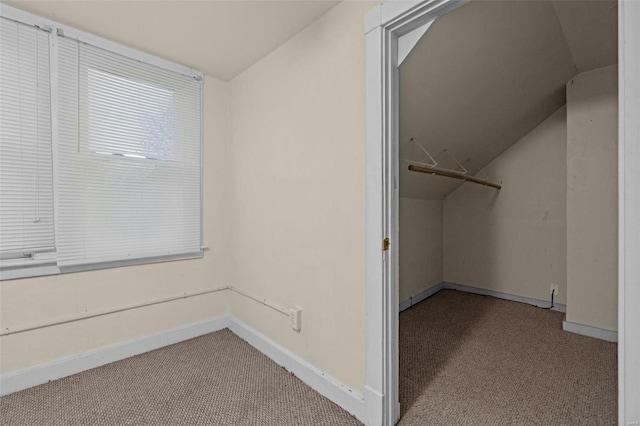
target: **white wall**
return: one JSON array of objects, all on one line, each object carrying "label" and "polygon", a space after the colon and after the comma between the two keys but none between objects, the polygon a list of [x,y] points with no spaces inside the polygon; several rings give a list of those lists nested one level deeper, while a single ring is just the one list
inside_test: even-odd
[{"label": "white wall", "polygon": [[[228,175],[228,166],[225,160],[228,142],[229,100],[228,84],[206,77],[204,88],[204,240],[211,248],[202,259],[172,262],[0,282],[0,329],[18,328],[87,313],[91,313],[227,285],[229,278],[229,213],[225,180]],[[228,296],[224,292],[191,298],[33,331],[0,337],[0,373],[7,373],[195,322],[226,313]]]},{"label": "white wall", "polygon": [[618,92],[618,66],[611,66],[579,74],[567,84],[567,188],[567,276],[568,294],[567,321],[583,324],[609,330],[617,330],[618,248]]},{"label": "white wall", "polygon": [[231,81],[233,149],[231,153],[232,249],[232,284],[285,306],[300,305],[303,309],[301,333],[289,328],[287,317],[239,296],[231,295],[231,313],[252,327],[353,389],[362,393],[364,382],[364,208],[364,45],[363,29],[364,15],[375,4],[367,2],[343,2],[275,51]]},{"label": "white wall", "polygon": [[400,230],[399,252],[400,268],[399,300],[403,301],[422,292],[427,289],[443,281],[443,200],[426,200],[400,197]]},{"label": "white wall", "polygon": [[558,303],[567,303],[566,281],[566,108],[562,107],[483,169],[492,180],[502,182],[503,188],[499,191],[487,187],[465,183],[444,200],[444,281],[452,282],[535,299],[550,300],[550,283],[559,284],[559,293],[555,299]]}]

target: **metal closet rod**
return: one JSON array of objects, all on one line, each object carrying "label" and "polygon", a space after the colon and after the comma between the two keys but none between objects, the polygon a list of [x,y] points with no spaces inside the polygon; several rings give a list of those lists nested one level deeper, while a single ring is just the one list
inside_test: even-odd
[{"label": "metal closet rod", "polygon": [[409,165],[408,169],[411,171],[434,175],[443,176],[478,184],[488,186],[499,190],[503,187],[499,184],[469,176],[464,175],[456,172],[433,168],[422,167],[413,165]]}]

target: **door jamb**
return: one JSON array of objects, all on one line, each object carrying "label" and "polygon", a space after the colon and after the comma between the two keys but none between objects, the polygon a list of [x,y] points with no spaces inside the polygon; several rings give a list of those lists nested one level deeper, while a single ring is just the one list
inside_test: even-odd
[{"label": "door jamb", "polygon": [[[368,425],[393,426],[400,417],[398,377],[398,317],[399,311],[398,288],[398,226],[399,196],[398,192],[399,170],[397,158],[399,151],[399,132],[398,111],[399,107],[398,54],[398,38],[464,4],[470,0],[426,0],[421,2],[411,1],[389,1],[371,10],[365,17],[365,82],[366,110],[365,165],[365,304],[366,308],[365,335],[365,376],[364,399]],[[384,251],[382,241],[389,237],[391,241],[390,250]]]}]

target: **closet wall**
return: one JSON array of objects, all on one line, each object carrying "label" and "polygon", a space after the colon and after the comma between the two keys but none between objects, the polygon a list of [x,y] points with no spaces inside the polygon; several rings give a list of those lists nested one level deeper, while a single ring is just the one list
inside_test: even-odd
[{"label": "closet wall", "polygon": [[579,74],[567,84],[568,127],[567,150],[567,280],[568,290],[567,321],[610,330],[617,330],[618,252],[618,144],[618,66],[611,66]]},{"label": "closet wall", "polygon": [[558,284],[557,302],[566,304],[566,108],[562,107],[489,164],[483,171],[494,181],[503,181],[503,188],[499,191],[478,185],[464,184],[444,199],[444,281],[542,300],[550,300],[550,283]]},{"label": "closet wall", "polygon": [[425,290],[443,281],[443,200],[426,200],[400,197],[400,249],[400,279],[399,300],[403,301],[419,294]]}]

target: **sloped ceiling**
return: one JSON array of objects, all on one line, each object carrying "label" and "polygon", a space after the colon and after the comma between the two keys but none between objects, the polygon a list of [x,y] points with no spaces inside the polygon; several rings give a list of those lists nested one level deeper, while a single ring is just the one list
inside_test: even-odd
[{"label": "sloped ceiling", "polygon": [[552,2],[558,16],[571,52],[573,60],[579,72],[583,72],[617,63],[617,55],[618,39],[617,22],[618,16],[617,1],[592,1],[563,0]]},{"label": "sloped ceiling", "polygon": [[15,7],[138,49],[190,67],[222,80],[229,80],[282,44],[324,14],[339,2],[326,0],[282,1],[263,0],[259,1],[186,1],[182,0],[166,1],[21,1],[4,2]]},{"label": "sloped ceiling", "polygon": [[474,1],[438,19],[400,67],[400,142],[401,196],[426,199],[441,199],[457,188],[460,181],[407,171],[408,161],[426,162],[426,156],[412,138],[428,151],[444,168],[458,167],[450,159],[450,154],[463,164],[472,174],[486,165],[565,104],[565,84],[577,73],[617,62],[617,25],[615,1]]}]

